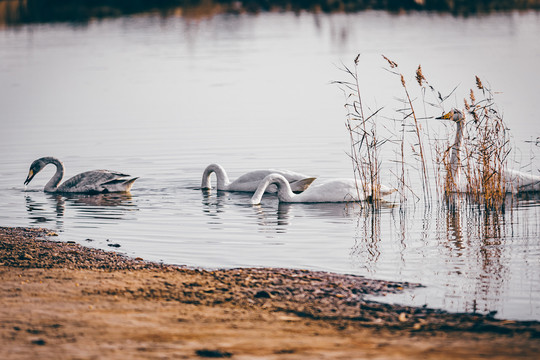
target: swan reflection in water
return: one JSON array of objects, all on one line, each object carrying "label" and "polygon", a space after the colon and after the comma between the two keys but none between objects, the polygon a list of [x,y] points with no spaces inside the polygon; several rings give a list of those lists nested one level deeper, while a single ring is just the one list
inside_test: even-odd
[{"label": "swan reflection in water", "polygon": [[262,232],[277,233],[286,233],[288,227],[296,216],[326,219],[334,219],[355,216],[355,212],[356,206],[351,203],[312,203],[308,204],[296,203],[287,203],[279,202],[277,195],[268,195],[268,201],[263,205],[250,205],[251,193],[241,193],[224,191],[214,192],[202,189],[202,212],[211,218],[207,223],[213,226],[219,225],[220,228],[227,225],[225,215],[227,208],[230,207],[241,208],[245,215],[244,219],[248,221],[253,218]]},{"label": "swan reflection in water", "polygon": [[26,209],[30,219],[36,224],[41,223],[56,222],[57,227],[63,228],[63,219],[68,211],[74,209],[76,214],[71,217],[99,220],[121,220],[130,212],[137,210],[137,206],[133,203],[131,193],[113,193],[89,195],[87,194],[57,194],[37,193],[33,197],[27,192],[25,197],[26,205]]},{"label": "swan reflection in water", "polygon": [[356,218],[355,205],[346,203],[312,203],[308,204],[296,203],[288,203],[280,202],[275,195],[270,204],[252,206],[253,211],[258,225],[261,232],[281,234],[286,233],[288,228],[294,224],[296,218],[312,218],[321,219],[322,222],[328,222],[332,223],[347,218]]},{"label": "swan reflection in water", "polygon": [[213,193],[211,189],[201,189],[202,195],[203,195],[202,202],[203,207],[202,208],[203,213],[213,218],[219,219],[219,214],[224,212],[225,204],[225,200],[227,200],[229,196],[229,192],[223,191]]}]

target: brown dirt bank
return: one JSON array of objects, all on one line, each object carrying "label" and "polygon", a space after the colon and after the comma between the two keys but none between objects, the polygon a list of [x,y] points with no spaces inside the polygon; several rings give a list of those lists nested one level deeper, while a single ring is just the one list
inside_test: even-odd
[{"label": "brown dirt bank", "polygon": [[128,258],[115,253],[85,248],[76,244],[45,240],[49,231],[41,229],[0,228],[0,359],[128,359],[151,358],[167,359],[198,358],[269,359],[419,359],[487,358],[494,359],[537,358],[540,351],[540,323],[503,321],[472,314],[449,314],[428,309],[386,305],[362,300],[363,293],[393,292],[417,285],[374,281],[362,277],[286,269],[241,269],[208,271],[156,264]]}]

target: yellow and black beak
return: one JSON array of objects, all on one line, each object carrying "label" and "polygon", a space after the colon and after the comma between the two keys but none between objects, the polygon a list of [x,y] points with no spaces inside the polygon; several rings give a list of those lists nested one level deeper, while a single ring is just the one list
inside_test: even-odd
[{"label": "yellow and black beak", "polygon": [[24,185],[28,185],[31,180],[32,180],[35,175],[34,171],[32,170],[34,169],[30,169],[27,177],[24,183]]},{"label": "yellow and black beak", "polygon": [[441,117],[437,117],[436,119],[438,119],[451,120],[453,117],[453,112],[451,111],[447,113],[442,115]]}]

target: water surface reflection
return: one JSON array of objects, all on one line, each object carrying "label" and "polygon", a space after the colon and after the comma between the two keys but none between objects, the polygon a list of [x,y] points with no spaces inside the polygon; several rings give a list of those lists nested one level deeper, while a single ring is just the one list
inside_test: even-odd
[{"label": "water surface reflection", "polygon": [[[540,205],[538,201],[531,207],[530,200],[511,197],[505,211],[485,211],[475,205],[468,205],[465,200],[457,211],[442,207],[435,211],[407,211],[388,218],[391,222],[390,231],[380,231],[381,223],[386,217],[369,211],[359,218],[355,242],[350,254],[358,266],[363,266],[368,273],[380,276],[392,266],[405,278],[415,271],[431,275],[420,282],[427,286],[413,294],[393,295],[382,300],[391,302],[402,301],[416,305],[427,305],[461,311],[490,313],[517,311],[523,306],[537,315],[540,307],[536,300],[540,292],[538,285],[540,278],[540,245],[538,223]],[[417,226],[421,220],[423,227]],[[412,227],[405,224],[417,224]],[[515,267],[520,262],[520,269]]]},{"label": "water surface reflection", "polygon": [[100,222],[120,221],[124,219],[129,212],[137,211],[137,206],[133,203],[132,198],[130,193],[115,193],[90,195],[82,194],[45,194],[44,199],[40,196],[41,200],[35,200],[30,193],[26,193],[25,198],[28,217],[34,224],[54,222],[60,231],[64,228],[62,219],[65,215],[66,211],[74,210],[75,214],[69,216],[79,219],[90,219],[97,227]]},{"label": "water surface reflection", "polygon": [[464,15],[497,11],[538,9],[538,5],[533,2],[514,0],[474,0],[457,2],[449,0],[397,0],[392,1],[384,0],[372,0],[367,2],[352,0],[312,0],[308,1],[300,0],[276,0],[262,1],[250,0],[244,1],[222,0],[161,0],[157,2],[153,0],[103,0],[99,1],[81,0],[0,0],[0,26],[35,23],[68,22],[83,24],[91,20],[140,14],[158,14],[163,17],[182,16],[191,19],[198,19],[224,13],[232,14],[251,13],[258,13],[262,11],[290,11],[299,12],[303,10],[328,13],[343,12],[356,12],[366,10],[385,10],[394,12],[403,11],[430,11],[447,12]]}]

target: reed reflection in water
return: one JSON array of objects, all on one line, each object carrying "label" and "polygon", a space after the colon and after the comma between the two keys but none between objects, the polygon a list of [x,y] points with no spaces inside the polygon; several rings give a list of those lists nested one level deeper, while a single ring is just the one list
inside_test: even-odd
[{"label": "reed reflection in water", "polygon": [[[540,214],[537,198],[539,194],[529,194],[524,197],[508,197],[507,211],[484,211],[481,206],[468,204],[465,198],[457,210],[442,208],[432,211],[410,209],[385,216],[382,212],[363,211],[358,214],[355,243],[351,250],[351,256],[356,265],[364,268],[368,274],[387,279],[392,277],[384,274],[391,268],[409,281],[418,281],[427,287],[410,294],[391,295],[379,300],[389,302],[403,302],[418,306],[425,305],[452,310],[496,314],[501,311],[502,316],[527,310],[538,318],[540,311],[538,300],[540,275],[540,231],[538,221]],[[448,280],[440,282],[443,278]]]}]

